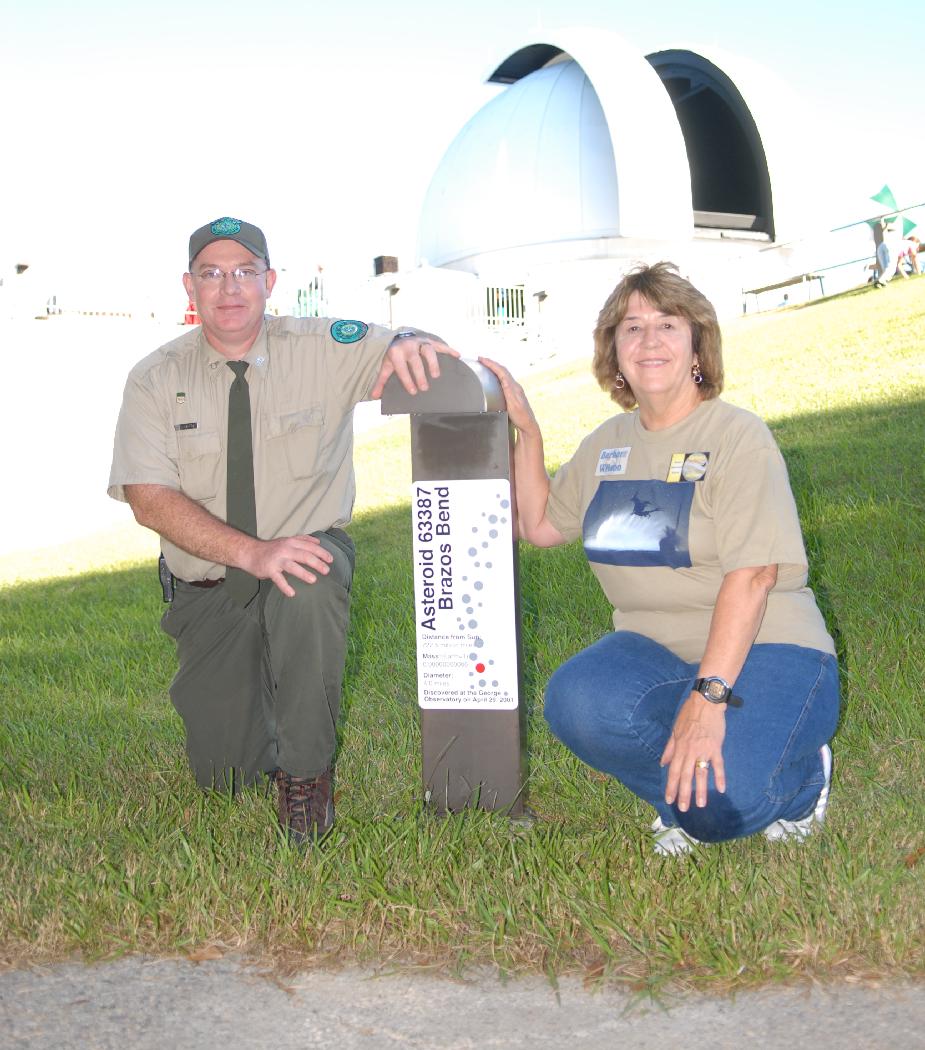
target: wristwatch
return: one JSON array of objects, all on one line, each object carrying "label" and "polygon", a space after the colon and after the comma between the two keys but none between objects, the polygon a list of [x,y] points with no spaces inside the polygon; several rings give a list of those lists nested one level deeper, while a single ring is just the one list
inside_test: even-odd
[{"label": "wristwatch", "polygon": [[418,336],[418,332],[411,330],[399,330],[393,337],[393,342],[399,339],[409,338]]},{"label": "wristwatch", "polygon": [[710,702],[716,704],[725,703],[734,707],[744,706],[742,698],[732,693],[732,688],[723,678],[716,676],[709,676],[696,679],[693,684],[693,690],[698,692]]}]

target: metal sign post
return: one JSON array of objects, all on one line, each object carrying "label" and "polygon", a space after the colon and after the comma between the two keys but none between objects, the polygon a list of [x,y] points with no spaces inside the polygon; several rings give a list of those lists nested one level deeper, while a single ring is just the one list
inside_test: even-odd
[{"label": "metal sign post", "polygon": [[512,434],[499,382],[492,372],[477,363],[444,356],[440,360],[441,375],[424,392],[409,396],[394,375],[385,386],[380,407],[383,415],[411,415],[412,476],[411,495],[418,684],[425,798],[438,812],[456,811],[471,806],[523,815],[524,739],[519,602],[514,516]]}]

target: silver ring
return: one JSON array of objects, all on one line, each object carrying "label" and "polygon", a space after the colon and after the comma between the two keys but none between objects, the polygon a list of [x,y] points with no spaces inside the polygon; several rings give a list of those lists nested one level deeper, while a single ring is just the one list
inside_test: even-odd
[{"label": "silver ring", "polygon": [[696,768],[700,770],[707,770],[710,765],[710,761],[703,759],[696,761]]}]

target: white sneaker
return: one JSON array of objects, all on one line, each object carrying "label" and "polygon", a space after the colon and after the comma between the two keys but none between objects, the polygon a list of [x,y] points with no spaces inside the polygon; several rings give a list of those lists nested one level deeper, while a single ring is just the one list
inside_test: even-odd
[{"label": "white sneaker", "polygon": [[823,765],[824,783],[813,812],[806,817],[796,821],[780,820],[774,822],[764,829],[763,833],[768,841],[804,840],[813,830],[815,825],[824,823],[830,790],[833,759],[830,747],[827,743],[820,750]]},{"label": "white sneaker", "polygon": [[682,828],[675,826],[667,827],[658,816],[651,826],[653,834],[655,852],[662,855],[681,855],[690,852],[693,846],[704,844],[687,834]]}]

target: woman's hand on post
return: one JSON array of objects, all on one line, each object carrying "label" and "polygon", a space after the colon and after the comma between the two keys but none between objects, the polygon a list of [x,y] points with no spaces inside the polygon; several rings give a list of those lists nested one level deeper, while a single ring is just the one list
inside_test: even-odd
[{"label": "woman's hand on post", "polygon": [[667,745],[660,759],[660,765],[669,765],[665,799],[669,805],[676,802],[681,813],[689,810],[692,794],[697,807],[703,808],[707,802],[708,779],[712,768],[715,787],[720,793],[725,792],[726,784],[722,747],[725,734],[725,705],[712,704],[699,694],[692,692],[679,711]]},{"label": "woman's hand on post", "polygon": [[536,418],[523,389],[504,366],[494,360],[484,357],[478,357],[479,362],[493,373],[498,379],[501,385],[509,418],[515,427],[522,432],[537,432],[539,428]]}]

